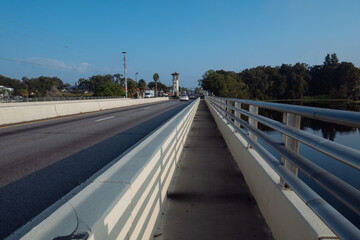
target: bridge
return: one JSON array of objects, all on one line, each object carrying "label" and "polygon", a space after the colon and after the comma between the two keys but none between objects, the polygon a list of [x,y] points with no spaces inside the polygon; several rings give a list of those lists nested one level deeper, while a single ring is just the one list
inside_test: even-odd
[{"label": "bridge", "polygon": [[[233,99],[209,97],[204,100],[198,99],[188,104],[173,117],[155,129],[144,139],[133,146],[47,209],[10,235],[7,239],[360,239],[360,230],[298,177],[298,170],[304,173],[347,206],[355,214],[359,215],[360,191],[326,171],[299,154],[299,143],[303,143],[355,169],[360,170],[360,151],[315,136],[299,130],[301,116],[360,128],[360,113]],[[44,115],[37,114],[23,121],[32,121],[36,118],[46,118],[49,111],[55,117],[82,112],[85,106],[61,104],[57,106],[48,103],[45,110],[41,110],[41,105],[31,106]],[[283,112],[283,123],[259,115],[259,107]],[[275,141],[258,128],[258,122],[282,133],[281,142]],[[12,112],[10,105],[0,120],[7,124],[18,121],[15,117],[19,110]],[[120,103],[110,102],[106,103],[85,104],[88,111],[98,111],[99,106],[110,105],[102,109],[118,107]],[[277,158],[265,145],[275,150],[282,158]]]}]

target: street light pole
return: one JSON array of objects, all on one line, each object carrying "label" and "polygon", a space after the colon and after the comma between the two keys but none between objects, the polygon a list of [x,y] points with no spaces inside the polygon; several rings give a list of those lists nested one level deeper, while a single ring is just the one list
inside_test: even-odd
[{"label": "street light pole", "polygon": [[136,72],[135,76],[135,80],[137,83],[137,78],[138,72]]},{"label": "street light pole", "polygon": [[127,77],[126,62],[126,52],[122,52],[124,55],[124,69],[125,83],[125,97],[127,98],[128,93],[127,88]]}]

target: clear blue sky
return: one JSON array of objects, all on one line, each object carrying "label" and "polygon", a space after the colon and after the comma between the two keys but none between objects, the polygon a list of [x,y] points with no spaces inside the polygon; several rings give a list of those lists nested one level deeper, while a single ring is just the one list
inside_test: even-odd
[{"label": "clear blue sky", "polygon": [[128,76],[135,79],[135,73],[139,72],[138,79],[143,78],[148,82],[152,81],[152,76],[155,72],[159,73],[161,83],[171,85],[171,72],[179,72],[180,85],[186,87],[197,87],[197,82],[208,69],[223,69],[239,72],[245,69],[262,65],[278,66],[283,63],[292,64],[303,62],[313,65],[322,64],[326,54],[335,52],[341,61],[349,61],[360,67],[360,0],[233,0],[166,0],[162,1],[128,0],[107,1],[73,0],[31,0],[0,0],[0,74],[14,78],[46,76],[58,76],[65,82],[73,84],[81,77],[88,77],[96,74],[123,73],[122,51],[127,51]]}]

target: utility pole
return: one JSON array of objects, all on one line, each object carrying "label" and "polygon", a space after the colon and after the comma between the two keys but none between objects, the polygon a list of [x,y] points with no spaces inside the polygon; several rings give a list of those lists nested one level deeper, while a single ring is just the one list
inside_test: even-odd
[{"label": "utility pole", "polygon": [[124,55],[124,69],[125,83],[125,97],[127,98],[128,93],[127,88],[127,77],[126,62],[126,52],[122,52]]}]

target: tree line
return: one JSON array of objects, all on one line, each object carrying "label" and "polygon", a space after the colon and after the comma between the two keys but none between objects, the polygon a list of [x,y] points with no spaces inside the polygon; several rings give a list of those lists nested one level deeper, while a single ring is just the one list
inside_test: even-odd
[{"label": "tree line", "polygon": [[[14,89],[13,95],[27,97],[57,97],[66,95],[63,90],[67,87],[71,85],[63,82],[59,77],[49,77],[43,76],[32,78],[23,77],[22,80],[13,79],[5,76],[0,75],[0,85]],[[73,88],[70,90],[72,94],[81,95],[88,94],[86,95],[101,96],[125,96],[125,80],[122,75],[117,73],[117,74],[94,75],[88,78],[80,78]],[[131,78],[127,78],[128,97],[135,97],[138,91],[142,94],[144,93],[145,89],[157,89],[166,93],[170,91],[169,87],[159,81],[159,76],[156,72],[154,75],[154,81],[148,83],[148,85],[144,79],[141,79],[137,82]]]},{"label": "tree line", "polygon": [[339,62],[337,55],[334,53],[326,56],[322,65],[309,66],[307,63],[285,64],[276,67],[268,66],[260,66],[253,68],[246,69],[238,73],[232,71],[218,70],[210,70],[205,73],[199,83],[203,89],[211,91],[214,95],[229,98],[257,99],[261,100],[272,99],[300,99],[306,96],[339,99],[349,99],[356,100],[360,99],[360,69],[354,66],[354,64],[349,62]]}]

